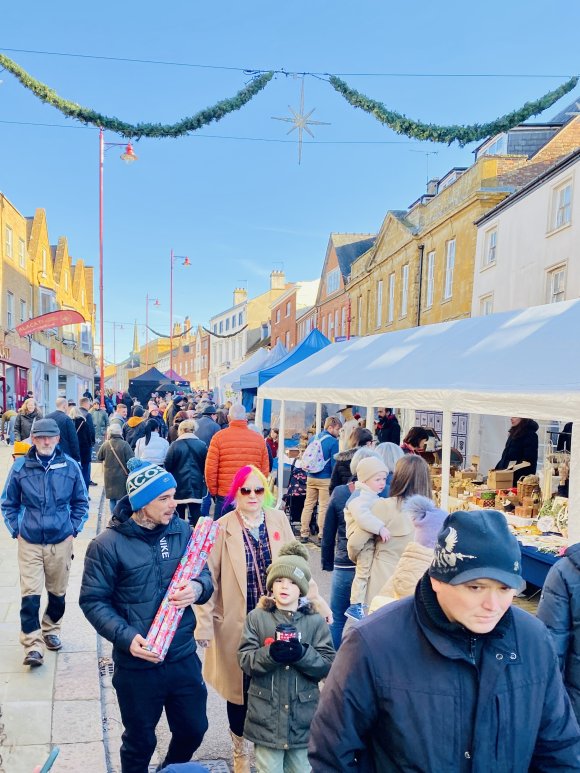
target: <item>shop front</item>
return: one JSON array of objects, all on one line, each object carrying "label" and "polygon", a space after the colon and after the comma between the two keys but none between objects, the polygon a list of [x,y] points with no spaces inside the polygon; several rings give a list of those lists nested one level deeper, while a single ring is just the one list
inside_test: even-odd
[{"label": "shop front", "polygon": [[13,346],[2,344],[0,348],[0,397],[3,407],[18,410],[26,398],[28,389],[28,376],[31,365],[31,356],[29,352]]},{"label": "shop front", "polygon": [[94,372],[92,366],[83,363],[68,355],[66,355],[55,349],[49,350],[49,364],[57,368],[57,396],[65,397],[74,400],[78,403],[84,392],[88,390],[93,394],[93,386]]}]

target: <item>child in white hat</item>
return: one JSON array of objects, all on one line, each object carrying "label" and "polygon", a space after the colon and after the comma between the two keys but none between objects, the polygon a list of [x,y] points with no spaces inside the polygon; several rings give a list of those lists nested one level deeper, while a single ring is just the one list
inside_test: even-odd
[{"label": "child in white hat", "polygon": [[380,458],[373,456],[361,460],[356,468],[357,478],[354,492],[347,502],[344,510],[349,558],[357,565],[351,591],[351,604],[363,604],[365,597],[373,559],[376,540],[378,538],[384,542],[389,540],[390,534],[384,523],[372,512],[372,508],[379,498],[379,494],[385,487],[388,471],[384,463]]}]

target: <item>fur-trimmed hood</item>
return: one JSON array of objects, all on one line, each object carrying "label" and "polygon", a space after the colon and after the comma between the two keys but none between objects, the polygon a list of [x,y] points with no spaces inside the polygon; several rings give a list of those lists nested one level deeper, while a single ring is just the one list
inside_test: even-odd
[{"label": "fur-trimmed hood", "polygon": [[[262,596],[259,601],[257,607],[269,612],[275,612],[277,609],[275,601],[272,597]],[[299,602],[298,611],[306,615],[316,614],[316,610],[311,602],[307,601]]]},{"label": "fur-trimmed hood", "polygon": [[338,453],[334,454],[334,458],[336,461],[349,462],[351,461],[354,455],[358,448],[351,448],[353,449],[348,449],[344,451],[339,451]]}]

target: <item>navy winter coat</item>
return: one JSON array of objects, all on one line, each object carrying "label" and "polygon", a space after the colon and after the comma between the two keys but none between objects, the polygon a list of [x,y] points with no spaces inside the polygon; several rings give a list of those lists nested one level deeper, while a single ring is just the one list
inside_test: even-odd
[{"label": "navy winter coat", "polygon": [[572,702],[577,717],[580,724],[580,542],[568,548],[563,558],[553,565],[549,572],[543,588],[537,615],[545,624],[551,632],[559,659],[564,681]]},{"label": "navy winter coat", "polygon": [[354,563],[348,558],[346,528],[344,516],[344,508],[354,489],[345,484],[337,486],[333,491],[328,504],[325,519],[321,545],[321,555],[322,569],[326,571],[332,571],[334,566],[347,567],[355,567]]},{"label": "navy winter coat", "polygon": [[580,730],[564,687],[548,631],[542,623],[520,608],[510,609],[490,634],[477,637],[457,624],[447,622],[425,575],[414,596],[385,606],[351,629],[344,639],[325,684],[311,730],[310,757],[313,773],[335,773],[354,770],[377,773],[436,771],[458,773],[512,773],[578,771],[580,764]]},{"label": "navy winter coat", "polygon": [[202,499],[207,493],[204,477],[204,470],[207,453],[207,447],[203,441],[191,434],[184,434],[171,444],[167,452],[164,463],[165,469],[172,473],[177,483],[175,500],[196,499]]},{"label": "navy winter coat", "polygon": [[88,504],[87,493],[78,463],[66,454],[57,446],[54,458],[46,470],[37,458],[36,450],[33,445],[29,452],[15,461],[8,475],[1,498],[1,507],[6,525],[14,538],[21,536],[29,543],[47,545],[58,544],[71,536],[76,537],[88,517]]},{"label": "navy winter coat", "polygon": [[209,416],[202,416],[197,419],[198,428],[194,434],[209,447],[212,437],[221,430],[220,425]]},{"label": "navy winter coat", "polygon": [[80,463],[80,456],[79,443],[74,422],[66,413],[60,410],[56,410],[45,417],[54,419],[59,427],[60,433],[59,445],[62,451]]},{"label": "navy winter coat", "polygon": [[[179,562],[185,552],[191,533],[190,527],[175,514],[167,526],[160,526],[148,531],[137,525],[131,517],[132,510],[127,496],[117,504],[109,526],[90,543],[87,550],[79,602],[84,614],[99,634],[113,643],[113,659],[117,665],[136,670],[154,668],[158,665],[133,656],[128,651],[136,634],[146,636]],[[192,606],[187,606],[164,661],[169,662],[195,655],[196,647],[193,637],[196,621]],[[203,587],[202,593],[196,604],[204,604],[214,592],[211,576],[206,566],[197,580]]]}]

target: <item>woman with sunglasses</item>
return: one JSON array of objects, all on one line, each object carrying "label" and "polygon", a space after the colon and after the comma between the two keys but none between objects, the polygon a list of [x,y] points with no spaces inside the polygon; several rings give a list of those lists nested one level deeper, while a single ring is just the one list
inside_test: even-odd
[{"label": "woman with sunglasses", "polygon": [[[207,648],[204,660],[204,678],[227,702],[227,711],[234,752],[234,773],[250,773],[249,748],[243,737],[249,680],[239,668],[237,654],[246,615],[255,608],[261,596],[266,595],[266,571],[284,544],[295,539],[288,520],[282,511],[273,509],[274,499],[263,473],[254,466],[247,465],[241,468],[235,476],[224,505],[235,504],[235,509],[220,518],[220,530],[208,562],[214,584],[214,596],[204,605],[196,609],[197,623],[195,637],[199,645]],[[319,596],[316,584],[312,580],[308,596],[322,615],[331,623],[331,614],[327,603]]]}]

